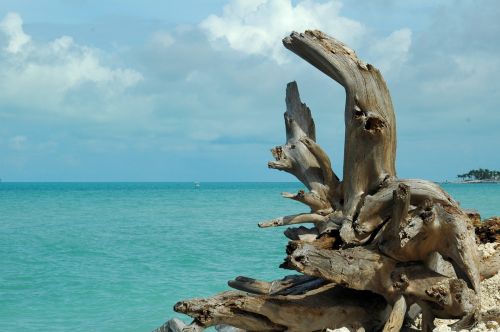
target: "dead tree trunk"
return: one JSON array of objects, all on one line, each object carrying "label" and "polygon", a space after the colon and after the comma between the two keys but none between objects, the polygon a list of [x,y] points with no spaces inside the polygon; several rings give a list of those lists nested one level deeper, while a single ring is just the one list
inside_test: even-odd
[{"label": "dead tree trunk", "polygon": [[300,201],[309,207],[309,212],[276,218],[259,223],[260,228],[310,223],[313,227],[288,228],[284,234],[292,240],[287,248],[287,257],[281,267],[298,271],[303,276],[291,276],[282,280],[267,282],[239,276],[228,285],[239,290],[223,293],[207,299],[196,299],[178,302],[174,309],[195,318],[190,328],[195,330],[218,324],[226,324],[250,331],[316,331],[344,326],[361,327],[368,331],[397,331],[401,329],[406,311],[414,302],[420,306],[424,314],[424,330],[432,329],[434,317],[460,319],[455,328],[473,325],[478,319],[479,263],[473,228],[468,217],[453,199],[436,184],[422,180],[397,179],[395,169],[396,123],[390,94],[380,72],[374,67],[358,59],[355,52],[342,43],[318,31],[307,31],[301,34],[294,32],[283,40],[285,46],[342,85],[346,91],[344,164],[342,181],[335,175],[329,157],[316,141],[315,125],[309,109],[300,99],[297,84],[293,82],[287,85],[285,118],[286,144],[271,149],[275,160],[268,163],[270,168],[286,171],[298,178],[308,188],[297,193],[282,193],[283,197]]},{"label": "dead tree trunk", "polygon": [[377,191],[384,182],[392,179],[396,176],[395,165],[396,143],[396,126],[392,103],[388,89],[379,71],[372,66],[363,62],[357,58],[355,52],[342,43],[318,31],[308,31],[303,34],[293,33],[283,40],[284,46],[307,61],[343,86],[346,91],[344,163],[343,171],[344,177],[342,184],[343,194],[340,198],[342,205],[342,210],[344,218],[353,218],[359,209],[363,199],[366,195]]}]

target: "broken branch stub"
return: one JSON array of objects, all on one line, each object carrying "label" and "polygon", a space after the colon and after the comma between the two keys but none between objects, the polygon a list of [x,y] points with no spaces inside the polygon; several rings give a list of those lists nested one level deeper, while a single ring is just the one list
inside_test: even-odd
[{"label": "broken branch stub", "polygon": [[332,171],[330,161],[325,152],[315,143],[316,137],[315,125],[309,109],[300,99],[298,88],[296,82],[291,82],[287,84],[286,95],[286,111],[284,114],[286,134],[286,144],[274,147],[271,151],[275,160],[268,163],[269,167],[291,173],[309,189],[307,193],[302,191],[294,195],[287,192],[284,196],[301,202],[309,206],[312,212],[323,211],[323,214],[332,210],[332,205],[331,198],[334,192],[338,187],[339,183],[338,178]]}]

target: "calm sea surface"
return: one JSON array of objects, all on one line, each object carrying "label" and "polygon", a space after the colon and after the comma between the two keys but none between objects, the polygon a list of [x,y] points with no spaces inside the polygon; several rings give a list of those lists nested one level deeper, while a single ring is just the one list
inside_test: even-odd
[{"label": "calm sea surface", "polygon": [[[198,190],[190,183],[0,183],[0,331],[150,331],[175,315],[172,310],[174,303],[181,299],[209,295],[227,289],[226,282],[239,274],[264,279],[278,278],[291,273],[277,268],[285,256],[284,249],[287,241],[280,229],[259,229],[256,225],[259,221],[277,216],[307,211],[304,205],[279,197],[281,191],[293,191],[303,188],[299,183],[202,183]],[[444,188],[466,208],[475,208],[485,217],[500,215],[500,184],[443,184]]]}]

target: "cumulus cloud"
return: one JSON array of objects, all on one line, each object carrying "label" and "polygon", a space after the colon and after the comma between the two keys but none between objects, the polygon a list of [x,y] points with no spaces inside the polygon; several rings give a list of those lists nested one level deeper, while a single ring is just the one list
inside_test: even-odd
[{"label": "cumulus cloud", "polygon": [[351,45],[355,47],[365,32],[365,27],[357,21],[344,17],[340,13],[342,2],[333,0],[322,3],[306,0],[300,1],[295,5],[289,0],[234,0],[225,6],[221,16],[212,15],[201,22],[200,27],[205,30],[212,41],[225,40],[231,48],[249,54],[269,56],[279,63],[285,62],[284,51],[280,41],[284,36],[292,31],[302,31],[308,29],[317,29],[324,30]]},{"label": "cumulus cloud", "polygon": [[[123,90],[135,85],[143,79],[142,74],[135,70],[126,68],[113,68],[102,63],[103,52],[97,49],[78,44],[70,36],[63,36],[47,43],[35,43],[28,34],[24,32],[22,19],[18,14],[10,13],[0,23],[1,32],[7,37],[7,45],[0,55],[0,102],[6,103],[12,106],[34,109],[43,109],[47,111],[73,113],[83,110],[67,103],[68,96],[73,92],[91,91],[89,98],[111,98],[120,94]],[[80,112],[80,116],[92,116],[103,108],[87,110]]]},{"label": "cumulus cloud", "polygon": [[30,43],[31,37],[24,32],[22,26],[23,22],[20,16],[16,13],[8,13],[5,17],[0,24],[0,29],[9,39],[8,45],[5,48],[6,51],[14,54],[19,53],[26,44]]}]

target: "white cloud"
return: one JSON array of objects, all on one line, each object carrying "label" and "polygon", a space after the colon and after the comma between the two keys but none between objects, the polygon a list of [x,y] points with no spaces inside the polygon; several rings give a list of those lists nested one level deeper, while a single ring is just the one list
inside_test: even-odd
[{"label": "white cloud", "polygon": [[205,19],[200,25],[208,34],[209,38],[213,41],[220,39],[226,40],[231,48],[249,54],[255,54],[269,56],[279,63],[285,62],[284,51],[280,40],[292,31],[302,31],[308,29],[320,29],[356,48],[358,40],[365,34],[365,27],[357,21],[341,16],[340,11],[342,5],[340,1],[333,0],[322,3],[306,0],[300,1],[294,6],[290,0],[234,0],[225,6],[221,16],[212,15]]},{"label": "white cloud", "polygon": [[9,43],[5,49],[7,52],[15,54],[20,52],[25,45],[31,41],[31,37],[24,33],[22,26],[23,23],[21,17],[16,13],[8,13],[5,17],[0,24],[0,29],[9,39]]},{"label": "white cloud", "polygon": [[[97,49],[77,44],[71,37],[63,36],[48,43],[36,43],[24,32],[22,19],[18,14],[10,13],[0,23],[1,31],[6,35],[8,44],[4,52],[0,52],[0,102],[20,107],[32,109],[42,109],[49,111],[84,116],[97,116],[105,110],[105,105],[99,108],[83,109],[78,105],[67,104],[67,99],[71,93],[77,92],[89,93],[88,98],[93,99],[106,99],[119,98],[124,89],[134,86],[143,79],[142,74],[132,69],[124,68],[113,68],[104,64],[102,59],[106,54]],[[23,56],[17,56],[22,50]],[[30,48],[24,47],[29,43]]]},{"label": "white cloud", "polygon": [[410,29],[404,28],[393,32],[387,37],[383,39],[374,41],[368,52],[373,56],[374,65],[381,70],[383,74],[385,74],[391,71],[397,71],[408,59],[412,37],[412,33]]}]

